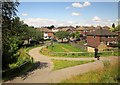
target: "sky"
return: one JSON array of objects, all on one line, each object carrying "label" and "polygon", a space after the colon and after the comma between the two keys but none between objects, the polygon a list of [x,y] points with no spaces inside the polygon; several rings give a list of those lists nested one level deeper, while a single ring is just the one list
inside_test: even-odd
[{"label": "sky", "polygon": [[118,18],[118,2],[91,2],[85,1],[87,2],[20,2],[20,4],[18,8],[18,15],[24,22],[25,23],[31,26],[38,27],[44,26],[48,26],[55,25],[56,27],[61,26],[71,26],[69,25],[75,26],[79,25],[80,26],[91,26],[91,25],[95,26],[99,25],[103,26],[108,25],[106,26],[111,26],[113,22],[114,23],[117,24]]}]

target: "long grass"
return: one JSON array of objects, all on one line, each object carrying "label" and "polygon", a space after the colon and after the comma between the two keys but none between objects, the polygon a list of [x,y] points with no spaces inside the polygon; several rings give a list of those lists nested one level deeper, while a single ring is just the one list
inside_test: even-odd
[{"label": "long grass", "polygon": [[65,80],[60,83],[118,83],[119,79],[118,81],[119,77],[118,74],[118,64],[114,65],[115,66],[108,65],[109,63],[108,62],[104,62],[105,66],[105,68],[101,70],[94,71],[86,73],[81,75],[73,76],[72,78],[68,79]]},{"label": "long grass", "polygon": [[66,60],[52,60],[52,61],[54,65],[54,69],[52,70],[57,70],[69,67],[83,64],[91,62],[94,62],[94,60],[87,60],[83,61],[83,60],[78,61]]}]

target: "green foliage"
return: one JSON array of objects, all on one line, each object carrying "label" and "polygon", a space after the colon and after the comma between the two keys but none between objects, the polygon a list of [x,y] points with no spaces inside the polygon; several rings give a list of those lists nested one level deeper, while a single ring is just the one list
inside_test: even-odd
[{"label": "green foliage", "polygon": [[65,68],[77,65],[86,64],[84,63],[94,62],[94,60],[80,61],[76,61],[68,60],[70,61],[66,60],[52,60],[52,61],[54,65],[54,69],[52,70],[56,70]]},{"label": "green foliage", "polygon": [[75,33],[72,33],[70,36],[70,37],[75,38]]},{"label": "green foliage", "polygon": [[115,28],[115,32],[116,31],[120,30],[120,25],[119,25]]},{"label": "green foliage", "polygon": [[[24,40],[35,39],[33,40],[40,41],[42,38],[42,34],[41,32],[36,30],[32,27],[30,27],[27,25],[22,22],[24,21],[20,21],[19,17],[15,17],[14,19],[13,17],[11,24],[12,24],[11,26],[12,30],[7,29],[10,30],[6,32],[6,30],[5,32],[3,28],[3,67],[7,67],[6,66],[8,67],[9,64],[17,62],[15,60],[15,58],[14,60],[15,57],[15,55],[17,59],[17,57],[16,52],[17,54],[18,49],[22,47]],[[9,36],[4,36],[5,34]],[[13,59],[12,55],[13,57],[14,55],[14,57]]]},{"label": "green foliage", "polygon": [[18,51],[19,55],[16,62],[15,62],[11,64],[9,64],[10,69],[11,68],[15,68],[23,64],[24,62],[31,61],[30,56],[26,53],[25,49],[21,48],[23,49],[21,49]]},{"label": "green foliage", "polygon": [[80,38],[80,33],[78,32],[75,33],[76,38]]},{"label": "green foliage", "polygon": [[56,36],[60,39],[62,39],[62,43],[64,38],[68,38],[69,37],[69,33],[65,31],[59,31],[55,33],[55,37]]},{"label": "green foliage", "polygon": [[78,32],[74,32],[76,33],[72,33],[70,36],[70,37],[75,38],[80,38],[80,33]]},{"label": "green foliage", "polygon": [[120,29],[120,25],[116,26],[118,27],[112,27],[110,30],[114,32],[117,31],[119,31]]},{"label": "green foliage", "polygon": [[42,32],[35,30],[35,32],[33,38],[34,40],[39,41],[42,39]]}]

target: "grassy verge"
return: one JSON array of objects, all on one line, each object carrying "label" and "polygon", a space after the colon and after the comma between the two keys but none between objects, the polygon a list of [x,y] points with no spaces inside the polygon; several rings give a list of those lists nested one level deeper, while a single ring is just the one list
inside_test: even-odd
[{"label": "grassy verge", "polygon": [[73,76],[72,78],[68,79],[65,80],[60,83],[118,83],[118,78],[119,80],[118,75],[118,64],[117,64],[113,66],[111,66],[108,62],[104,62],[104,64],[105,68],[103,69],[102,70],[89,72],[81,75]]},{"label": "grassy verge", "polygon": [[22,48],[18,51],[19,55],[16,63],[9,64],[10,69],[7,70],[2,72],[3,74],[3,75],[2,78],[3,76],[3,81],[8,80],[15,77],[20,75],[26,72],[27,71],[31,68],[32,68],[33,63],[30,56],[27,54],[24,48]]},{"label": "grassy verge", "polygon": [[[40,52],[44,55],[55,57],[60,57],[73,58],[83,58],[94,57],[94,53],[53,53],[47,48],[43,48]],[[101,53],[100,56],[103,57],[116,56],[120,55],[118,52],[103,52],[105,53]],[[58,48],[59,50],[59,47]]]},{"label": "grassy verge", "polygon": [[[88,53],[90,52],[86,53],[66,53],[69,52],[86,52],[86,51],[82,49],[76,48],[68,44],[54,43],[54,44],[42,49],[40,52],[44,55],[55,57],[61,57],[76,58],[83,58],[94,57],[94,53]],[[103,57],[113,56],[117,56],[120,54],[117,52],[104,52],[99,55]],[[67,52],[65,53],[52,53],[54,52]]]},{"label": "grassy verge", "polygon": [[52,61],[54,65],[54,69],[52,70],[57,70],[69,67],[77,65],[86,64],[84,63],[94,62],[94,60],[91,60],[87,61],[89,60],[83,61],[74,61],[68,60],[70,61],[66,60],[52,60]]}]

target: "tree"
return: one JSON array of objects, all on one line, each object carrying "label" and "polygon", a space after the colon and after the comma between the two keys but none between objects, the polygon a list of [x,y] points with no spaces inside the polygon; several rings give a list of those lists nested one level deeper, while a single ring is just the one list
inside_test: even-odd
[{"label": "tree", "polygon": [[6,68],[7,68],[7,67],[10,62],[9,60],[10,60],[12,55],[13,55],[10,50],[12,47],[11,43],[13,43],[11,41],[13,40],[9,38],[12,36],[12,20],[14,17],[15,16],[16,16],[17,9],[16,8],[18,7],[19,3],[18,2],[14,2],[10,0],[6,0],[8,1],[4,0],[4,2],[2,2],[2,52],[3,50],[2,55],[3,58],[2,59],[3,61],[2,66]]},{"label": "tree", "polygon": [[112,27],[115,28],[115,24],[113,22]]},{"label": "tree", "polygon": [[49,26],[51,27],[46,27],[51,30],[52,28],[56,28],[55,27],[54,25]]},{"label": "tree", "polygon": [[73,34],[70,34],[70,37],[75,38],[75,33],[71,33]]},{"label": "tree", "polygon": [[115,29],[114,31],[120,31],[120,23]]},{"label": "tree", "polygon": [[80,33],[79,32],[75,32],[75,36],[76,38],[80,38]]},{"label": "tree", "polygon": [[64,38],[69,38],[69,33],[65,31],[58,31],[60,32],[56,32],[55,35],[56,36],[60,39],[62,39],[62,43]]}]

